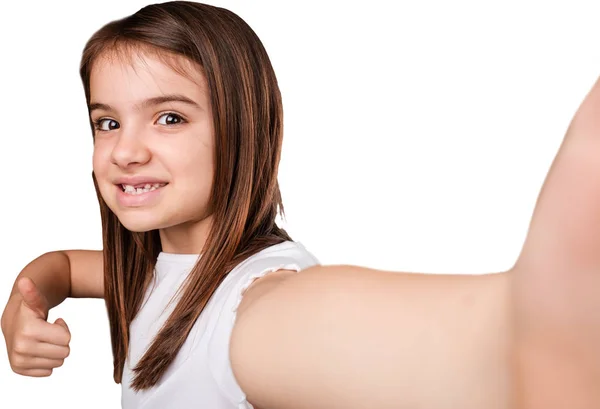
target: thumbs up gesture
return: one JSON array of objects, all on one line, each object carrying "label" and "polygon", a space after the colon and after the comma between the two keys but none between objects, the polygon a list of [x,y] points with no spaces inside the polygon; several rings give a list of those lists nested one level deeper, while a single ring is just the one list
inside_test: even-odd
[{"label": "thumbs up gesture", "polygon": [[7,346],[9,362],[14,372],[23,375],[37,377],[49,376],[55,368],[62,366],[70,351],[69,345],[71,334],[65,321],[60,318],[53,323],[47,322],[48,312],[48,302],[43,294],[38,289],[33,281],[26,277],[22,277],[17,283],[17,287],[22,300],[7,319],[3,329]]},{"label": "thumbs up gesture", "polygon": [[523,248],[513,272],[513,307],[516,371],[515,376],[517,409],[556,409],[561,408],[594,409],[600,407],[600,79],[584,99],[572,121],[539,195]]}]

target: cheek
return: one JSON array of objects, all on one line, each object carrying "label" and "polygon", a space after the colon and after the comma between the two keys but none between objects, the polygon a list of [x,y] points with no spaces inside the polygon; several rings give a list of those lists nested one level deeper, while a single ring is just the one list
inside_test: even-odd
[{"label": "cheek", "polygon": [[179,175],[184,177],[187,184],[192,188],[196,187],[200,190],[206,189],[206,187],[210,187],[212,184],[214,176],[214,171],[212,162],[210,163],[202,161],[197,162],[188,164],[189,165],[179,169]]},{"label": "cheek", "polygon": [[108,167],[110,163],[110,151],[106,145],[100,144],[95,144],[94,146],[92,159],[93,165],[93,169],[94,173],[98,176],[105,174]]},{"label": "cheek", "polygon": [[177,151],[171,153],[168,159],[169,163],[175,168],[180,175],[184,175],[188,178],[201,181],[203,185],[206,179],[212,179],[214,172],[214,160],[213,147],[207,144],[196,143],[185,146],[178,147]]},{"label": "cheek", "polygon": [[184,162],[178,162],[176,169],[172,168],[172,174],[175,180],[179,180],[184,181],[185,189],[188,195],[194,196],[197,200],[201,198],[206,199],[205,196],[209,195],[212,187],[214,176],[214,162],[211,155],[204,153],[200,155],[191,156]]}]

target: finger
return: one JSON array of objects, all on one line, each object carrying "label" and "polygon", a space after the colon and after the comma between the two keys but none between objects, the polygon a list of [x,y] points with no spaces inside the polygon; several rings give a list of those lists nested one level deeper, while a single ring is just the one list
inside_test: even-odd
[{"label": "finger", "polygon": [[41,357],[26,357],[20,356],[14,359],[13,366],[15,369],[22,370],[49,369],[57,368],[64,364],[64,359],[53,359]]},{"label": "finger", "polygon": [[30,369],[28,370],[15,370],[16,373],[26,376],[35,377],[47,377],[51,375],[53,371],[52,369]]},{"label": "finger", "polygon": [[70,347],[62,345],[57,345],[44,342],[39,342],[30,348],[25,352],[21,352],[21,355],[32,357],[36,357],[52,359],[64,359],[69,356],[70,352]]},{"label": "finger", "polygon": [[66,323],[62,318],[59,318],[55,320],[54,324],[58,325],[65,328],[70,334],[70,332],[69,328]]},{"label": "finger", "polygon": [[49,307],[46,297],[41,294],[33,281],[28,277],[23,277],[18,281],[17,286],[18,290],[22,297],[24,305],[37,314],[40,318],[47,319]]},{"label": "finger", "polygon": [[63,326],[59,324],[56,324],[44,322],[40,327],[37,333],[38,334],[36,338],[39,341],[60,346],[68,346],[71,339],[71,335],[68,329]]}]

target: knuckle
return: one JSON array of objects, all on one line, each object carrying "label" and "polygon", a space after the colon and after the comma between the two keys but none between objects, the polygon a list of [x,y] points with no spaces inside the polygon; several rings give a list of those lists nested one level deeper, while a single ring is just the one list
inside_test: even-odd
[{"label": "knuckle", "polygon": [[22,338],[32,338],[35,336],[35,332],[31,325],[27,325],[27,324],[22,326],[19,332]]},{"label": "knuckle", "polygon": [[12,348],[15,355],[18,355],[27,353],[28,349],[28,342],[23,339],[20,338],[14,341],[13,348]]},{"label": "knuckle", "polygon": [[11,365],[11,368],[14,373],[21,375],[27,375],[26,371],[22,370],[22,369],[13,365]]},{"label": "knuckle", "polygon": [[51,375],[52,371],[51,369],[33,369],[33,370],[25,372],[24,373],[25,375],[33,377],[46,377]]},{"label": "knuckle", "polygon": [[26,358],[22,355],[18,354],[14,354],[12,357],[11,361],[11,365],[13,368],[24,369],[26,365]]}]

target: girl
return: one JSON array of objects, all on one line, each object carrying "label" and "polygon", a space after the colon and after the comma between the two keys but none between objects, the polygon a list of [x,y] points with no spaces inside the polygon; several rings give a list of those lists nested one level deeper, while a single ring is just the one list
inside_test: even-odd
[{"label": "girl", "polygon": [[[563,407],[577,397],[582,408],[597,402],[593,386],[598,377],[598,322],[591,313],[598,307],[597,297],[584,290],[598,287],[598,244],[599,166],[595,154],[599,149],[597,111],[600,107],[600,86],[596,85],[576,115],[540,198],[525,246],[514,268],[504,273],[476,276],[420,275],[385,272],[349,266],[321,267],[311,254],[274,223],[282,205],[276,178],[281,146],[281,102],[275,77],[266,53],[256,35],[238,16],[226,10],[187,1],[151,5],[126,18],[110,23],[94,34],[85,47],[80,68],[94,140],[93,177],[101,209],[104,251],[54,251],[37,258],[20,273],[1,320],[12,370],[26,376],[48,376],[69,354],[70,330],[62,320],[47,324],[48,310],[69,297],[104,297],[110,320],[115,380],[123,386],[123,407],[294,408],[391,408],[420,406],[434,408]],[[566,206],[566,198],[582,203],[576,218]]]}]

